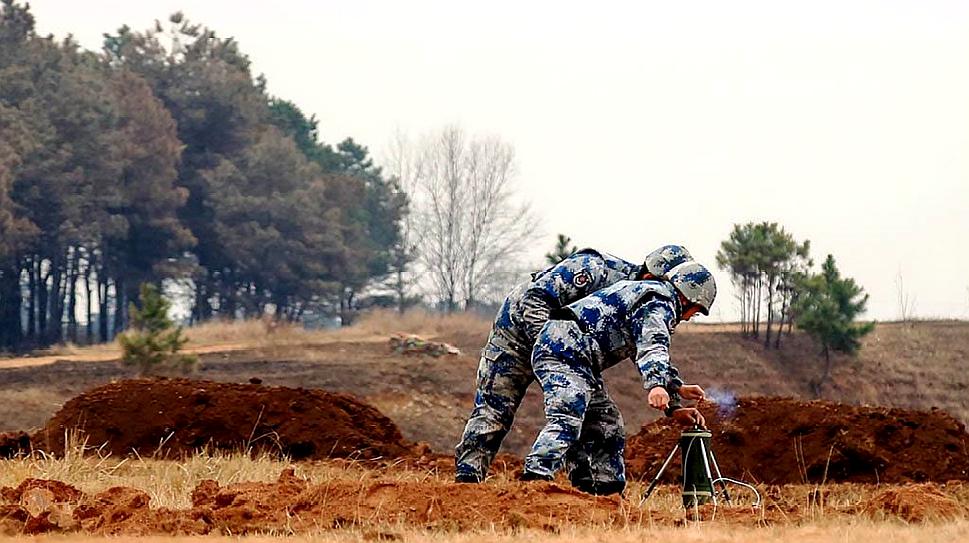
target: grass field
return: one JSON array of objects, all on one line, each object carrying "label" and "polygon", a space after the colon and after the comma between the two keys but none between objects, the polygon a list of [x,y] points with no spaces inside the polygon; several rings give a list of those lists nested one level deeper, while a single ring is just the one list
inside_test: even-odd
[{"label": "grass field", "polygon": [[[454,487],[446,470],[406,465],[376,467],[343,461],[302,462],[294,465],[299,496],[312,498],[304,511],[289,519],[272,516],[293,507],[272,501],[281,474],[292,464],[267,456],[201,454],[178,461],[157,458],[104,456],[77,443],[64,458],[32,457],[0,461],[0,487],[14,487],[29,478],[63,481],[91,496],[121,486],[145,492],[152,511],[188,512],[194,508],[192,494],[207,479],[224,489],[240,484],[250,492],[256,518],[266,520],[259,530],[246,525],[247,540],[367,541],[386,540],[461,542],[530,540],[623,543],[658,538],[700,542],[817,541],[969,541],[969,490],[960,484],[932,488],[928,498],[916,489],[913,516],[872,506],[885,487],[846,485],[763,487],[768,501],[764,510],[722,509],[718,520],[700,522],[685,520],[675,489],[665,488],[642,508],[635,498],[617,502],[592,501],[552,487],[533,490],[503,473],[476,489]],[[449,452],[469,408],[478,351],[491,324],[485,319],[466,314],[448,317],[414,313],[402,316],[388,313],[367,316],[348,329],[315,331],[264,322],[212,323],[189,330],[190,350],[201,354],[200,378],[241,383],[258,376],[267,385],[300,386],[352,393],[380,409],[399,425],[406,438],[428,442],[436,452]],[[838,360],[834,384],[825,391],[831,399],[922,408],[941,406],[965,420],[967,379],[962,365],[969,350],[969,323],[958,322],[880,324],[866,342],[860,358]],[[704,384],[744,394],[774,393],[807,398],[815,356],[810,339],[795,333],[782,351],[764,350],[760,344],[739,337],[730,325],[683,326],[674,340],[673,353],[683,373]],[[133,375],[112,361],[119,355],[116,346],[64,347],[32,357],[0,360],[0,431],[36,428],[68,399],[94,386]],[[647,419],[635,369],[625,363],[605,375],[633,433]],[[449,342],[463,349],[462,355],[437,359],[393,356],[385,345],[389,334],[400,331]],[[542,421],[541,401],[533,389],[523,405],[505,450],[519,454]],[[90,534],[38,535],[30,541],[86,541]],[[342,492],[339,502],[318,501],[321,488]],[[426,518],[408,514],[428,504],[436,510]],[[149,540],[220,540],[214,534],[203,538],[155,537]],[[571,516],[562,521],[553,512],[564,506]],[[637,496],[643,485],[633,482],[627,496]],[[520,518],[512,513],[520,507],[530,512]],[[118,532],[127,540],[141,532]],[[255,482],[266,487],[244,487]]]},{"label": "grass field", "polygon": [[[122,459],[81,453],[81,445],[76,443],[71,453],[60,459],[38,456],[0,461],[0,486],[13,487],[28,477],[65,482],[90,495],[119,485],[142,490],[150,497],[150,509],[186,510],[192,507],[192,492],[204,480],[214,480],[222,487],[251,482],[272,484],[284,469],[295,466],[295,477],[309,485],[303,495],[320,488],[332,489],[331,502],[323,508],[341,509],[342,518],[355,519],[348,524],[319,526],[309,518],[270,522],[272,517],[255,505],[255,520],[264,520],[264,529],[245,528],[246,541],[276,540],[292,536],[294,541],[358,541],[395,540],[429,542],[541,541],[622,543],[672,538],[677,541],[716,542],[805,541],[809,542],[960,541],[969,540],[969,522],[966,517],[969,489],[957,484],[944,490],[952,511],[929,502],[921,518],[910,516],[911,510],[870,509],[873,495],[886,488],[861,485],[797,485],[761,488],[765,501],[763,509],[750,509],[747,495],[735,498],[743,505],[722,509],[700,522],[684,514],[676,488],[664,487],[645,504],[638,502],[643,484],[632,484],[624,501],[602,498],[587,503],[608,513],[604,516],[585,516],[585,512],[573,511],[573,521],[564,521],[549,509],[547,520],[537,522],[524,511],[539,498],[553,497],[549,507],[575,507],[579,498],[557,487],[532,494],[531,504],[517,497],[510,511],[494,518],[494,523],[463,530],[459,524],[408,521],[403,517],[376,512],[368,498],[376,488],[426,488],[429,493],[455,487],[447,476],[433,470],[396,466],[370,467],[350,462],[327,461],[295,464],[265,456],[201,454],[178,461],[135,457]],[[482,503],[505,494],[518,494],[524,486],[505,473],[475,488]],[[91,541],[90,534],[41,535],[31,541]],[[385,494],[381,499],[386,511],[415,502],[406,496]],[[441,503],[445,507],[474,517],[476,503]],[[207,541],[224,539],[208,536],[204,538],[154,537],[145,540],[174,541]],[[358,489],[349,500],[336,499],[340,485]],[[249,505],[268,498],[255,493],[248,495]],[[322,509],[299,514],[330,518]],[[481,504],[480,515],[492,514],[494,510]],[[241,535],[224,525],[222,535]],[[139,532],[113,532],[126,539]],[[520,506],[525,516],[516,521],[515,510]],[[924,501],[909,502],[911,508]]]}]

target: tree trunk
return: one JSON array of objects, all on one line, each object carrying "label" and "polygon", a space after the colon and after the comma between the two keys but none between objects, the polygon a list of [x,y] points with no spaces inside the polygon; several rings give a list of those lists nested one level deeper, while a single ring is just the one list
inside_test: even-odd
[{"label": "tree trunk", "polygon": [[23,339],[21,319],[22,298],[20,288],[20,270],[18,266],[12,265],[3,268],[0,272],[0,348],[15,352],[19,350]]},{"label": "tree trunk", "polygon": [[67,287],[63,261],[59,256],[51,260],[51,286],[50,309],[47,340],[49,344],[59,343],[63,341],[65,300]]},{"label": "tree trunk", "polygon": [[94,327],[92,309],[92,291],[90,281],[91,279],[90,274],[92,267],[92,263],[89,258],[85,264],[83,276],[83,283],[85,295],[86,330],[85,344],[94,344]]},{"label": "tree trunk", "polygon": [[346,287],[341,288],[341,326],[348,326],[352,324],[354,318],[353,309],[353,304],[355,292],[352,288]]},{"label": "tree trunk", "polygon": [[753,338],[759,338],[760,324],[761,309],[762,279],[758,275],[754,292],[754,297],[755,313],[753,323]]},{"label": "tree trunk", "polygon": [[45,344],[48,337],[49,293],[50,295],[48,284],[50,277],[50,266],[48,266],[48,270],[45,274],[42,269],[43,267],[43,258],[37,264],[37,269],[38,277],[37,281],[38,303],[38,326],[37,339],[40,344]]},{"label": "tree trunk", "polygon": [[120,333],[124,331],[127,323],[127,287],[128,279],[122,275],[115,279],[114,285],[115,287],[115,297],[113,326],[112,337],[116,337]]},{"label": "tree trunk", "polygon": [[767,309],[767,324],[765,332],[765,338],[764,347],[765,349],[770,347],[773,318],[773,305],[774,289],[773,280],[769,275],[767,288],[768,292]]},{"label": "tree trunk", "polygon": [[821,398],[824,385],[830,380],[832,369],[832,362],[829,349],[827,345],[824,345],[822,352],[825,359],[825,368],[820,380],[816,383],[814,392],[817,398]]},{"label": "tree trunk", "polygon": [[780,350],[781,339],[785,322],[788,305],[789,293],[785,290],[782,295],[780,317],[778,323],[778,328],[775,339],[775,344],[774,346],[776,350]]},{"label": "tree trunk", "polygon": [[36,311],[37,299],[37,292],[38,274],[36,260],[33,257],[27,260],[28,282],[28,304],[27,327],[27,334],[28,340],[32,343],[36,343],[37,331]]},{"label": "tree trunk", "polygon": [[108,298],[108,278],[104,277],[103,270],[97,273],[98,306],[99,305],[98,325],[99,331],[99,341],[105,343],[109,341],[108,311],[109,307]]},{"label": "tree trunk", "polygon": [[745,336],[747,332],[746,325],[746,313],[747,281],[745,277],[742,282],[740,300],[740,312],[741,330],[741,334]]},{"label": "tree trunk", "polygon": [[212,313],[212,309],[210,301],[210,294],[212,291],[212,282],[207,272],[205,276],[197,281],[195,287],[195,306],[193,309],[193,324],[204,322],[211,318]]},{"label": "tree trunk", "polygon": [[80,265],[79,248],[75,247],[72,251],[68,264],[67,284],[68,284],[67,294],[68,306],[67,310],[68,314],[68,340],[75,344],[78,344],[78,324],[76,315],[77,305],[77,283]]}]

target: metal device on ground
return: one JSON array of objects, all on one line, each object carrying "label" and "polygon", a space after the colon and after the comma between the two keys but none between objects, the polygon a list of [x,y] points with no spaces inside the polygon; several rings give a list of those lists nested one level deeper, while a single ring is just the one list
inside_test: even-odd
[{"label": "metal device on ground", "polygon": [[[753,507],[759,507],[761,500],[759,493],[752,485],[722,476],[711,446],[712,434],[708,429],[696,425],[691,428],[683,431],[679,440],[665,460],[642,497],[641,503],[646,501],[651,495],[665,471],[672,461],[678,449],[682,452],[682,494],[684,507],[689,508],[711,502],[716,506],[720,500],[730,504],[730,495],[727,489],[728,483],[744,487],[752,491],[756,498]],[[719,483],[720,489],[719,495],[716,487]]]}]

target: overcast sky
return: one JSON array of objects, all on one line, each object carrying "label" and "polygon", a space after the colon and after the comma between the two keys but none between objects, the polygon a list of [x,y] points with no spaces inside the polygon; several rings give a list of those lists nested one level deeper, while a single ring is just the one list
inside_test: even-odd
[{"label": "overcast sky", "polygon": [[[843,273],[857,279],[871,295],[868,317],[884,320],[898,318],[897,279],[900,275],[920,317],[969,318],[969,2],[954,0],[794,2],[552,2],[278,1],[182,1],[32,0],[40,33],[73,34],[86,48],[100,48],[101,35],[125,24],[140,30],[176,11],[239,41],[258,72],[267,75],[270,93],[291,100],[320,120],[322,138],[333,143],[350,135],[380,154],[397,128],[415,135],[456,122],[469,132],[495,134],[514,145],[518,157],[520,190],[544,219],[544,233],[535,243],[534,260],[552,246],[554,233],[565,233],[581,246],[593,246],[636,262],[658,244],[684,243],[700,261],[714,267],[714,255],[736,222],[777,220],[799,239],[810,239],[816,262],[833,253]],[[726,274],[717,273],[721,294],[712,318],[737,319],[737,308]]]}]

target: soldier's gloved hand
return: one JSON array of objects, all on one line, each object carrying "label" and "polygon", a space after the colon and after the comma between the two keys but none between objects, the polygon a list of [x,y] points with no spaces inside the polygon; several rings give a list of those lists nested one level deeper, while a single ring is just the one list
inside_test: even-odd
[{"label": "soldier's gloved hand", "polygon": [[695,408],[680,408],[672,413],[672,418],[682,425],[687,426],[698,425],[705,428],[705,420],[700,411]]},{"label": "soldier's gloved hand", "polygon": [[682,385],[679,390],[679,394],[684,399],[701,401],[705,396],[705,391],[698,385],[692,384],[690,385]]},{"label": "soldier's gloved hand", "polygon": [[661,411],[665,411],[669,405],[670,401],[670,397],[669,394],[665,388],[660,386],[651,388],[648,394],[648,401],[650,406]]}]

